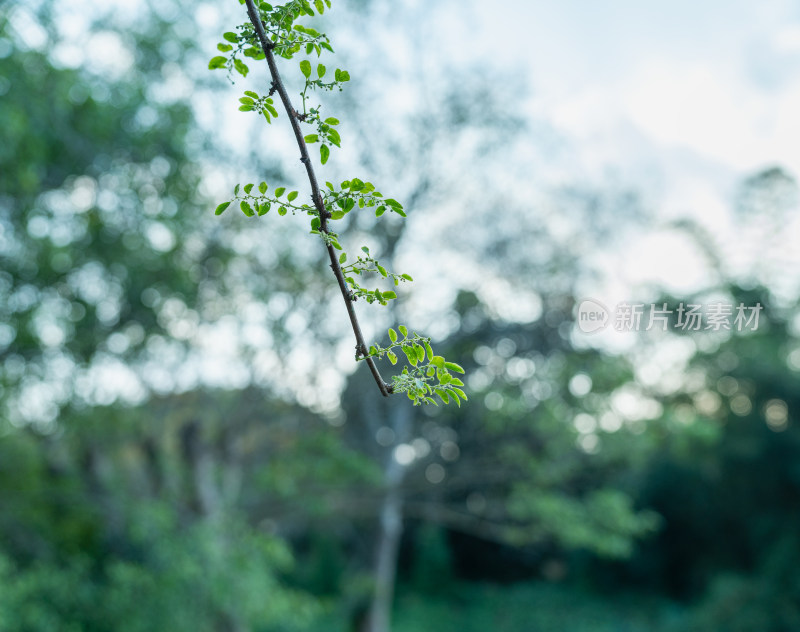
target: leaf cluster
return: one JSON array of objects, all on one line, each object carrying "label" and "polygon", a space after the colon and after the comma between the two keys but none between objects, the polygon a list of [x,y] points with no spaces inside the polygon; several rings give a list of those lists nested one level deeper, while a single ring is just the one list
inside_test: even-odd
[{"label": "leaf cluster", "polygon": [[410,366],[404,367],[400,375],[393,376],[394,392],[404,392],[415,405],[424,403],[438,405],[433,395],[438,396],[447,405],[451,400],[459,406],[462,399],[466,401],[467,397],[462,388],[464,384],[461,379],[453,376],[451,372],[463,374],[464,370],[459,364],[447,361],[444,357],[435,354],[430,343],[430,339],[413,332],[410,336],[407,327],[400,325],[397,331],[390,328],[388,332],[390,343],[386,348],[373,343],[369,350],[369,356],[381,358],[386,356],[393,365],[397,363],[398,359],[395,349],[399,349],[405,356]]}]

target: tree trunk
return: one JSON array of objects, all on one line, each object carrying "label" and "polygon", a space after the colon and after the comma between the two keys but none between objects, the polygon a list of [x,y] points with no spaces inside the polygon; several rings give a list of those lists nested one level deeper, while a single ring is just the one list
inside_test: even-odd
[{"label": "tree trunk", "polygon": [[[394,450],[390,449],[384,469],[385,491],[380,511],[374,575],[374,589],[370,611],[365,632],[391,632],[391,613],[394,596],[399,547],[403,526],[403,502],[402,485],[408,466],[400,463],[394,458]],[[398,402],[391,410],[390,415],[391,426],[396,438],[396,444],[405,443],[410,439],[412,416],[411,407]]]}]

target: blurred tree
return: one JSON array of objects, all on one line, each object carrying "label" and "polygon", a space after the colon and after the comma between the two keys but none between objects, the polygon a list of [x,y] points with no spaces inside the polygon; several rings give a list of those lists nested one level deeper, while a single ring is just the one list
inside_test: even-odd
[{"label": "blurred tree", "polygon": [[[504,296],[496,302],[471,298],[482,307],[472,310],[422,308],[443,338],[450,332],[457,357],[474,366],[471,354],[483,335],[496,343],[495,330],[511,310],[524,325],[506,325],[525,341],[526,362],[533,351],[541,328],[557,338],[558,324],[540,322],[542,297],[568,297],[579,275],[585,273],[576,262],[581,251],[608,240],[612,227],[619,231],[620,218],[635,217],[640,210],[638,199],[626,190],[599,193],[590,186],[548,187],[532,196],[530,171],[538,161],[516,162],[514,156],[531,154],[530,147],[542,141],[542,154],[550,154],[558,142],[550,131],[532,125],[507,105],[520,97],[500,82],[489,91],[481,81],[427,63],[412,44],[409,63],[416,81],[429,88],[411,97],[415,104],[412,112],[393,116],[398,126],[386,126],[391,98],[383,86],[366,84],[359,90],[350,90],[354,104],[373,99],[380,117],[359,116],[359,159],[373,171],[395,180],[410,211],[408,231],[391,225],[377,229],[367,214],[350,219],[385,261],[423,257],[435,274],[437,301],[454,300],[464,287],[486,294],[496,285]],[[432,484],[426,473],[443,471],[450,466],[436,451],[463,450],[459,441],[447,440],[448,433],[458,433],[464,420],[473,419],[472,427],[486,425],[487,409],[471,403],[463,414],[453,415],[432,446],[423,429],[432,423],[396,401],[388,408],[360,388],[356,377],[343,395],[349,444],[381,465],[385,474],[379,498],[360,496],[358,517],[371,505],[375,514],[374,588],[369,629],[373,632],[388,631],[403,523],[409,515],[447,526],[476,533],[482,524],[488,527],[480,536],[509,542],[515,521],[506,511],[513,479],[526,456],[519,442],[516,465],[507,469],[506,487],[498,492],[498,529],[470,512],[459,515],[467,495],[441,499],[439,480]],[[534,494],[518,485],[518,524],[528,527],[550,511],[551,522],[542,528],[541,541],[556,537],[556,520],[573,546],[605,546],[627,555],[632,536],[643,534],[652,526],[652,515],[636,516],[625,494],[591,494],[568,483],[566,479],[555,482],[549,508],[523,508],[523,500]],[[575,455],[574,470],[592,458],[574,444],[579,434],[569,426],[569,409],[555,411],[567,417],[553,420],[554,434],[563,439],[546,456],[558,460],[565,450]],[[514,436],[505,417],[496,424],[496,435],[513,444]],[[517,410],[527,407],[515,383],[509,385]],[[544,347],[541,354],[571,352],[571,344],[562,340],[557,350]],[[510,173],[518,177],[515,186],[500,192]],[[486,459],[495,463],[505,458],[500,447]],[[582,522],[590,513],[597,519],[585,528]],[[476,446],[489,437],[477,430]],[[569,313],[571,303],[559,307]],[[375,47],[382,46],[377,33]],[[425,37],[414,28],[415,37]]]},{"label": "blurred tree", "polygon": [[[691,296],[676,297],[666,294],[656,301],[675,311],[680,303],[704,305],[717,301],[734,306],[730,330],[689,332],[671,328],[676,335],[649,345],[646,354],[654,356],[659,346],[688,344],[692,354],[678,375],[667,372],[665,382],[651,385],[652,395],[662,402],[664,414],[645,431],[659,447],[646,467],[637,502],[660,513],[665,527],[624,566],[619,579],[691,602],[695,611],[674,629],[779,632],[800,626],[797,532],[800,528],[800,477],[797,466],[800,461],[800,431],[796,422],[800,401],[796,387],[800,361],[797,321],[800,305],[788,289],[797,285],[795,270],[780,263],[792,254],[791,236],[761,230],[764,224],[789,232],[797,219],[797,187],[794,179],[781,169],[770,169],[745,180],[735,206],[735,230],[729,235],[711,234],[692,222],[683,223],[687,232],[707,252],[716,272],[714,283]],[[733,320],[738,305],[762,307],[756,330],[739,331]],[[740,266],[743,259],[757,265]]]},{"label": "blurred tree", "polygon": [[0,630],[59,630],[67,620],[78,629],[148,630],[165,626],[177,630],[263,630],[304,628],[319,611],[319,604],[304,592],[287,588],[285,577],[292,574],[292,555],[280,536],[292,536],[292,518],[282,513],[282,499],[296,496],[295,485],[303,487],[307,504],[324,505],[327,480],[368,484],[371,469],[354,455],[343,454],[335,438],[319,431],[320,421],[304,409],[267,398],[264,393],[255,389],[241,392],[188,394],[153,400],[145,408],[100,408],[61,419],[63,430],[53,437],[18,431],[0,440],[0,486],[4,501],[0,531],[2,542],[0,580]]},{"label": "blurred tree", "polygon": [[[316,476],[314,468],[293,470],[258,442],[265,408],[291,427],[294,412],[257,394],[251,407],[246,394],[221,406],[222,394],[192,403],[192,396],[135,409],[95,407],[119,400],[137,404],[156,392],[181,391],[207,381],[236,386],[264,378],[249,362],[259,354],[259,367],[281,365],[268,351],[281,345],[285,312],[305,278],[292,270],[288,243],[269,248],[240,239],[238,225],[224,231],[214,222],[201,180],[207,176],[202,161],[207,142],[195,121],[180,63],[194,54],[186,24],[176,30],[174,5],[160,2],[158,11],[137,13],[135,26],[121,29],[117,13],[94,28],[65,36],[59,6],[6,2],[0,9],[0,121],[5,137],[0,147],[0,490],[0,629],[7,630],[255,630],[300,627],[310,620],[317,603],[285,585],[281,575],[290,572],[291,554],[279,536],[265,532],[262,521],[275,518],[286,489]],[[329,472],[356,462],[336,451],[336,440],[315,432],[305,444]],[[197,350],[223,334],[235,361],[227,367],[203,359]],[[101,43],[109,53],[103,60],[91,56]],[[249,455],[258,453],[259,469],[251,473]],[[75,54],[88,56],[87,64],[68,62]],[[243,475],[262,483],[241,488]],[[281,265],[281,275],[267,273]]]}]

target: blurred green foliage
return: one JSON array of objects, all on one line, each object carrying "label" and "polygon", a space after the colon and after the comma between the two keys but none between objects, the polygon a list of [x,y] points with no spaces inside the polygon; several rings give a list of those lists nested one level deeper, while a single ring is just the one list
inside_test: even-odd
[{"label": "blurred green foliage", "polygon": [[[287,255],[263,261],[236,250],[236,229],[209,231],[209,202],[200,195],[202,139],[185,100],[155,100],[150,89],[164,80],[162,45],[175,35],[172,22],[149,15],[132,33],[136,70],[116,79],[54,63],[46,48],[27,46],[8,18],[21,4],[5,4],[0,26],[0,233],[0,632],[186,630],[350,630],[363,616],[373,582],[370,571],[387,464],[401,439],[415,450],[402,485],[406,530],[400,546],[396,630],[501,630],[779,632],[800,629],[800,452],[797,302],[778,298],[764,285],[737,283],[723,273],[716,294],[766,307],[759,332],[716,338],[691,333],[694,352],[677,386],[667,393],[648,392],[637,380],[630,360],[575,346],[570,334],[575,297],[573,256],[539,231],[547,262],[522,262],[512,229],[487,250],[496,266],[519,265],[542,300],[541,316],[529,324],[505,322],[473,292],[460,292],[453,307],[457,324],[442,348],[470,371],[471,402],[460,409],[419,412],[405,438],[389,434],[390,412],[356,373],[343,391],[342,410],[322,417],[263,389],[197,390],[157,397],[147,392],[125,405],[86,391],[86,372],[112,358],[148,377],[168,365],[162,344],[185,360],[193,343],[175,327],[180,322],[212,323],[240,308],[242,297],[268,302],[275,292],[294,297],[308,280]],[[797,187],[787,175],[772,170],[745,183],[742,198],[765,212]],[[657,403],[649,418],[603,425],[620,391]],[[399,235],[376,235],[392,252]],[[30,14],[55,38],[46,14]],[[663,297],[671,305],[690,297]],[[318,294],[309,301],[324,310]]]}]

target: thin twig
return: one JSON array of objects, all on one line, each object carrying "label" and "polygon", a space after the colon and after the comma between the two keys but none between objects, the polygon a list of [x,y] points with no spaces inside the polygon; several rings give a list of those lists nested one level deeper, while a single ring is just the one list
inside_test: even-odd
[{"label": "thin twig", "polygon": [[[319,214],[320,222],[320,232],[328,234],[327,222],[329,214],[325,208],[314,170],[299,123],[298,114],[292,105],[278,70],[273,53],[274,43],[268,39],[253,0],[245,0],[249,18],[258,37],[267,61],[273,82],[272,86],[277,90],[291,124],[301,155],[300,159],[305,166],[311,189],[313,202]],[[337,280],[348,314],[356,340],[356,357],[364,358],[382,394],[386,396],[392,393],[393,387],[384,381],[372,357],[368,356],[368,351],[354,307],[352,297],[348,289],[335,249],[330,243],[326,245],[331,265],[330,266]]]}]

